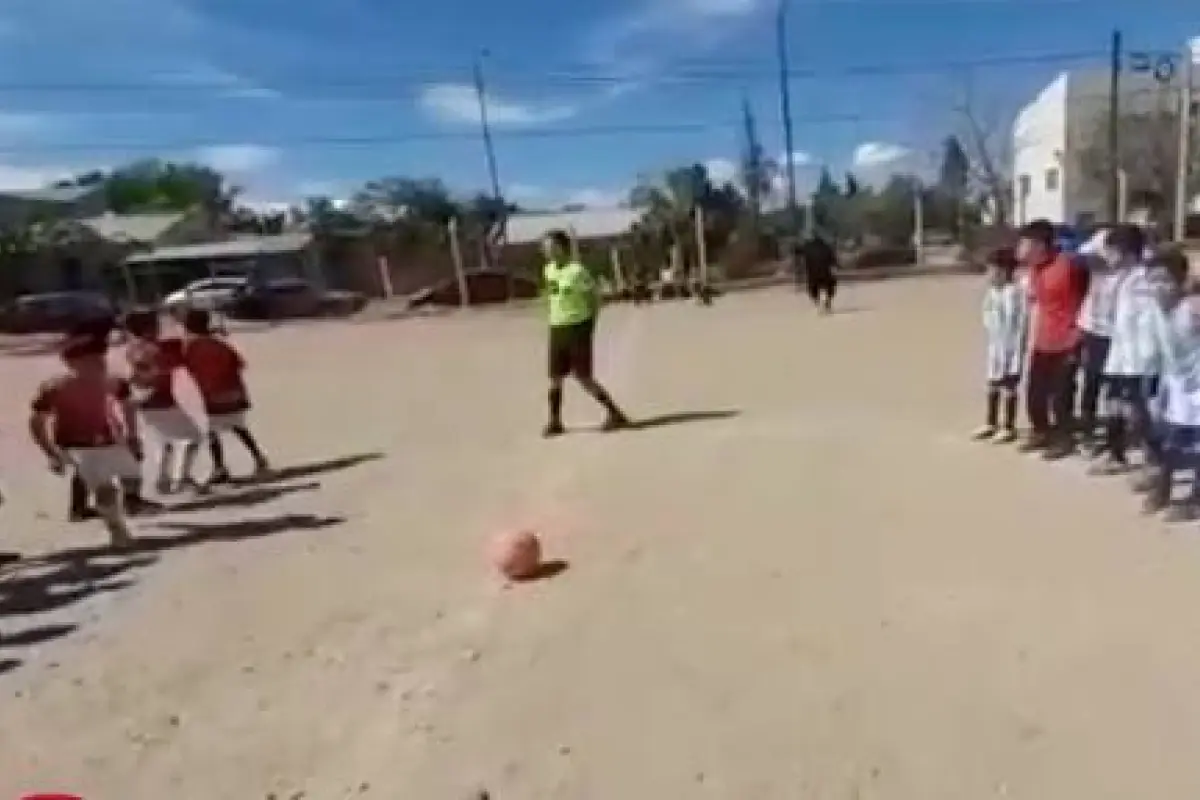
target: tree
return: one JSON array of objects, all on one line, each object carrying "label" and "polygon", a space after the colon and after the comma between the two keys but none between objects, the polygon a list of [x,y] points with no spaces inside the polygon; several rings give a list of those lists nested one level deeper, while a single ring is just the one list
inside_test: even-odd
[{"label": "tree", "polygon": [[403,218],[422,223],[428,223],[443,227],[453,218],[459,215],[460,210],[444,183],[438,178],[415,179],[406,177],[388,177],[369,182],[352,197],[349,207],[352,213],[363,218],[383,222],[393,222]]},{"label": "tree", "polygon": [[221,173],[205,165],[149,159],[118,168],[107,175],[104,181],[109,209],[116,213],[180,212],[199,207],[207,211],[215,222],[224,221],[234,214],[241,189],[229,184]]},{"label": "tree", "polygon": [[[956,238],[961,238],[968,211],[966,207],[971,179],[971,163],[958,136],[950,135],[943,140],[942,155],[937,187],[929,205],[939,218],[939,224],[945,224]],[[946,221],[940,219],[944,216],[948,216]]]},{"label": "tree", "polygon": [[771,194],[779,166],[772,160],[766,157],[757,133],[756,121],[748,100],[743,98],[743,120],[745,140],[740,169],[740,178],[752,219],[756,228],[761,216],[764,198]]},{"label": "tree", "polygon": [[[1155,111],[1122,115],[1118,123],[1119,150],[1118,163],[1126,175],[1128,207],[1147,210],[1155,221],[1167,220],[1173,217],[1178,170],[1179,146],[1179,115],[1173,110],[1160,109]],[[1108,117],[1099,114],[1091,123],[1086,144],[1079,154],[1079,162],[1082,176],[1095,191],[1105,193],[1111,171],[1111,161],[1108,144]],[[1188,198],[1200,191],[1200,152],[1193,150],[1189,171]]]},{"label": "tree", "polygon": [[828,168],[823,167],[820,174],[817,187],[813,194],[811,206],[813,217],[813,223],[817,231],[832,236],[836,239],[840,233],[838,229],[838,217],[841,211],[842,190],[834,180]]},{"label": "tree", "polygon": [[976,106],[969,90],[957,109],[962,122],[962,134],[955,137],[963,149],[968,167],[968,192],[975,191],[982,204],[988,208],[993,223],[999,226],[1007,225],[1011,217],[1012,187],[1011,173],[1012,155],[1012,126],[995,113],[983,114]]}]

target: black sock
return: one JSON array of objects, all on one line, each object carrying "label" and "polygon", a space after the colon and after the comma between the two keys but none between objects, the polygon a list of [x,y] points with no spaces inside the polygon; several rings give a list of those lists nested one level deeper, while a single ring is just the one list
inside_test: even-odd
[{"label": "black sock", "polygon": [[998,389],[993,388],[989,388],[986,397],[986,425],[991,428],[997,427],[998,423],[999,414],[1000,394]]},{"label": "black sock", "polygon": [[70,482],[70,514],[73,516],[83,516],[89,510],[89,493],[87,488],[82,479],[77,475],[73,475]]},{"label": "black sock", "polygon": [[1116,413],[1106,421],[1106,447],[1114,460],[1123,463],[1127,460],[1127,421],[1123,415]]},{"label": "black sock", "polygon": [[1015,392],[1009,392],[1004,395],[1003,410],[1003,425],[1006,430],[1016,430],[1016,424],[1018,400]]},{"label": "black sock", "polygon": [[604,407],[608,414],[612,417],[624,417],[623,413],[609,394],[606,389],[597,382],[592,381],[584,384],[586,389],[593,398]]},{"label": "black sock", "polygon": [[563,400],[563,391],[561,386],[552,386],[548,392],[548,397],[549,419],[552,424],[561,424],[561,419]]},{"label": "black sock", "polygon": [[228,469],[225,462],[223,446],[220,440],[219,435],[216,431],[210,431],[208,439],[208,445],[213,467],[213,473],[219,475],[224,475],[228,473]]},{"label": "black sock", "polygon": [[266,456],[261,450],[255,438],[250,430],[243,426],[233,427],[233,432],[250,453],[257,464],[262,465],[267,463]]}]

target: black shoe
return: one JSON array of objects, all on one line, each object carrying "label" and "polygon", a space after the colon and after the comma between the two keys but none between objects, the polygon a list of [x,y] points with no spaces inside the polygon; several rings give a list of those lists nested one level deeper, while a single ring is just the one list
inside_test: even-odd
[{"label": "black shoe", "polygon": [[148,500],[138,495],[130,495],[125,498],[125,507],[129,516],[149,516],[160,513],[166,508],[163,504]]},{"label": "black shoe", "polygon": [[601,427],[601,431],[608,432],[623,430],[631,427],[631,421],[623,414],[618,412],[616,413],[610,413],[606,418]]},{"label": "black shoe", "polygon": [[1022,453],[1035,453],[1045,450],[1048,446],[1049,442],[1045,436],[1034,433],[1029,435],[1029,437],[1019,445],[1018,450]]},{"label": "black shoe", "polygon": [[94,520],[99,518],[99,514],[95,508],[88,507],[77,509],[73,509],[69,512],[68,519],[69,523],[79,523],[87,521]]},{"label": "black shoe", "polygon": [[1179,504],[1171,506],[1166,513],[1165,518],[1166,522],[1179,523],[1193,522],[1200,519],[1200,502],[1194,500],[1190,500]]},{"label": "black shoe", "polygon": [[1156,493],[1152,493],[1145,498],[1142,508],[1142,513],[1148,515],[1156,514],[1168,508],[1170,504],[1168,499]]},{"label": "black shoe", "polygon": [[228,485],[234,482],[230,473],[226,470],[217,470],[212,473],[207,483],[211,486]]},{"label": "black shoe", "polygon": [[543,429],[542,434],[544,438],[553,438],[561,435],[565,433],[565,428],[561,422],[562,421],[550,421]]},{"label": "black shoe", "polygon": [[1042,453],[1042,458],[1047,461],[1059,461],[1070,457],[1076,455],[1078,451],[1073,442],[1063,441],[1048,446]]}]

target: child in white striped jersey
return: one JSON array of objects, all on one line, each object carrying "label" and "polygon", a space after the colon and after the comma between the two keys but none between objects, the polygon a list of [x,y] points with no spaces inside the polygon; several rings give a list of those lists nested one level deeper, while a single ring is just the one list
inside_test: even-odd
[{"label": "child in white striped jersey", "polygon": [[1117,283],[1117,274],[1102,254],[1107,232],[1100,231],[1080,247],[1077,254],[1081,267],[1089,270],[1088,290],[1079,314],[1078,322],[1082,337],[1080,359],[1082,386],[1079,408],[1079,431],[1085,445],[1091,445],[1091,455],[1096,456],[1103,454],[1104,447],[1093,442],[1097,432],[1097,414],[1104,381],[1104,369],[1111,343]]},{"label": "child in white striped jersey", "polygon": [[1161,355],[1160,395],[1158,401],[1161,434],[1160,465],[1149,477],[1145,487],[1149,492],[1143,509],[1149,514],[1169,508],[1174,475],[1187,467],[1193,470],[1192,492],[1183,504],[1170,508],[1170,517],[1176,521],[1200,519],[1200,343],[1200,306],[1185,296],[1188,268],[1187,258],[1178,250],[1163,254],[1152,276],[1158,303],[1153,319],[1153,330]]},{"label": "child in white striped jersey", "polygon": [[[987,399],[985,424],[975,432],[974,437],[978,441],[988,440],[1000,443],[1011,443],[1017,439],[1016,422],[1018,391],[1025,360],[1028,316],[1027,290],[1015,279],[1017,260],[1013,249],[1001,248],[991,255],[989,283],[983,299],[982,317],[987,340],[986,359]],[[1001,403],[1003,403],[1003,419],[1001,419]]]},{"label": "child in white striped jersey", "polygon": [[1127,452],[1131,437],[1139,438],[1144,443],[1147,467],[1157,461],[1157,440],[1149,415],[1150,388],[1158,371],[1159,344],[1154,335],[1153,319],[1159,304],[1148,278],[1148,268],[1143,259],[1144,236],[1137,226],[1122,225],[1109,232],[1105,249],[1105,258],[1117,274],[1114,279],[1111,342],[1104,369],[1108,407],[1103,459],[1092,466],[1092,474],[1109,475],[1129,471]]}]

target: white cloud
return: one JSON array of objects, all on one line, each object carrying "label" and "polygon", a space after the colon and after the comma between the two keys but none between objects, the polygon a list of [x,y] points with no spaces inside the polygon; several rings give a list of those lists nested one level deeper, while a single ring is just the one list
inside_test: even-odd
[{"label": "white cloud", "polygon": [[10,166],[0,164],[0,191],[28,191],[44,188],[60,180],[67,179],[78,171],[67,167],[39,166],[28,167],[24,166]]},{"label": "white cloud", "polygon": [[511,185],[504,191],[504,195],[507,199],[518,202],[543,199],[547,196],[547,192],[544,187],[528,184],[516,183]]},{"label": "white cloud", "polygon": [[[467,84],[444,83],[425,86],[417,101],[422,110],[441,121],[460,124],[465,123],[479,124],[480,120],[479,99],[475,87]],[[499,97],[489,93],[486,98],[488,119],[490,123],[501,126],[528,126],[552,123],[570,118],[577,112],[576,107],[569,105],[548,105],[528,104]]]},{"label": "white cloud", "polygon": [[628,193],[609,189],[589,188],[575,190],[568,195],[564,205],[578,205],[590,208],[612,208],[620,206],[627,199]]},{"label": "white cloud", "polygon": [[278,149],[256,144],[245,143],[217,145],[201,148],[197,153],[197,157],[200,161],[221,172],[234,173],[250,173],[259,171],[278,162],[281,155]]},{"label": "white cloud", "polygon": [[43,132],[47,128],[52,126],[55,120],[47,115],[25,112],[6,112],[0,111],[0,137],[7,137],[24,136]]},{"label": "white cloud", "polygon": [[278,99],[283,95],[276,90],[259,84],[250,79],[207,63],[195,63],[183,69],[165,71],[154,75],[153,79],[163,84],[191,88],[208,88],[225,97],[249,99]]},{"label": "white cloud", "polygon": [[708,177],[713,183],[720,184],[727,182],[734,182],[738,179],[740,171],[739,165],[735,161],[725,158],[714,158],[706,161],[704,165],[708,173]]},{"label": "white cloud", "polygon": [[911,155],[911,151],[903,146],[880,142],[867,142],[858,146],[855,150],[852,158],[853,166],[857,168],[867,168],[885,166],[901,160]]},{"label": "white cloud", "polygon": [[[797,168],[812,166],[815,162],[814,157],[809,153],[802,151],[793,151],[792,155],[794,164]],[[780,168],[786,170],[787,162],[787,152],[781,152],[778,158],[778,164]]]}]

